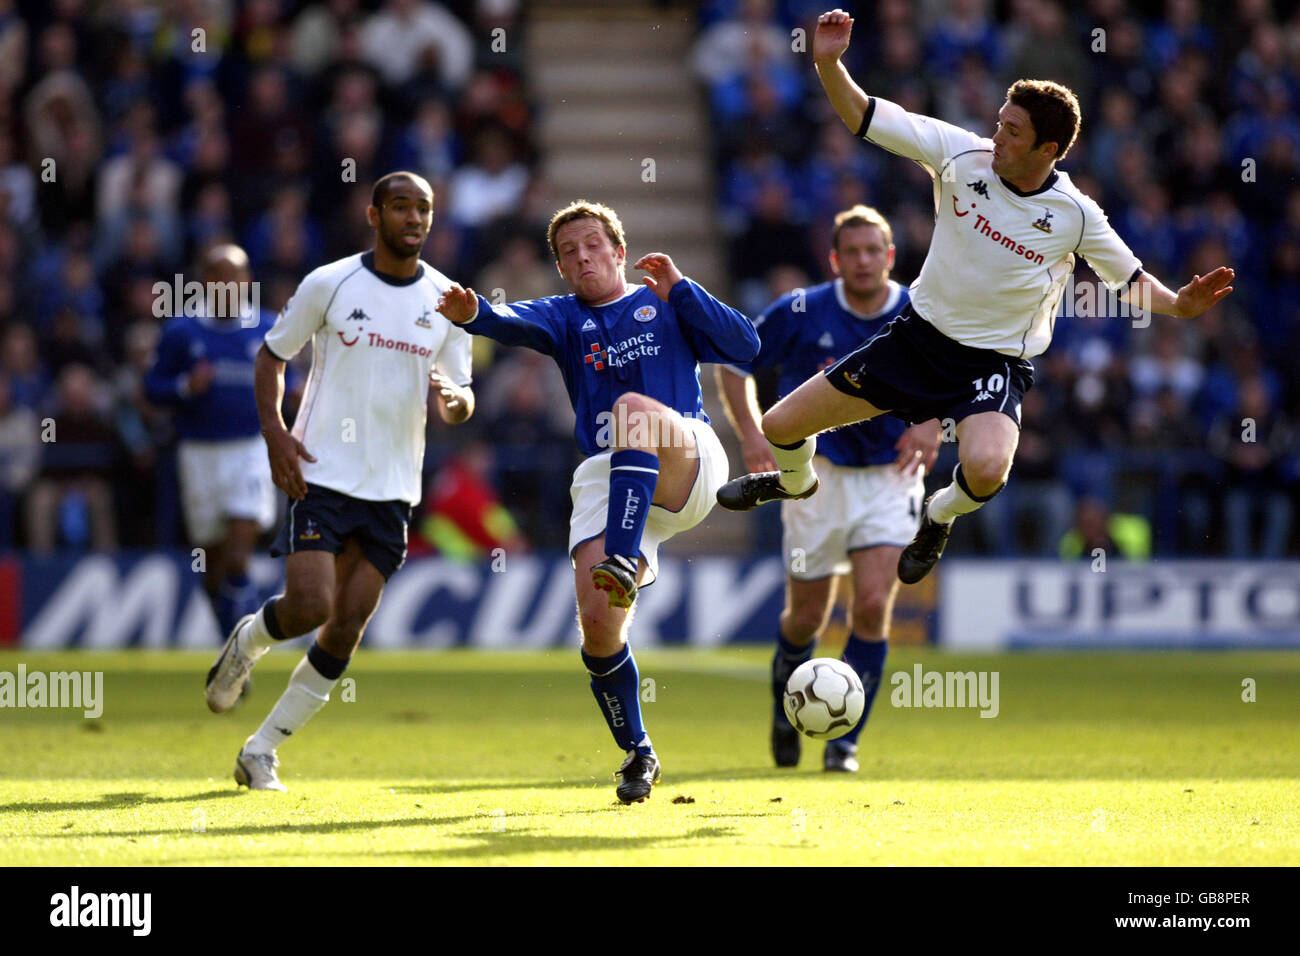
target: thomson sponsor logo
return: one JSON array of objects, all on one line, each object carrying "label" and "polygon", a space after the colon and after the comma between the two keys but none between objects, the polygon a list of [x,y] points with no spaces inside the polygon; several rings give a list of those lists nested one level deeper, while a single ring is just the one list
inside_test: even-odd
[{"label": "thomson sponsor logo", "polygon": [[77,885],[73,885],[68,893],[57,893],[50,897],[51,908],[50,924],[55,927],[130,927],[134,936],[148,936],[151,930],[151,893],[82,893]]},{"label": "thomson sponsor logo", "polygon": [[431,356],[433,349],[400,340],[388,339],[377,333],[367,333],[370,347],[382,348],[424,357]]},{"label": "thomson sponsor logo", "polygon": [[995,718],[999,712],[999,672],[955,672],[925,671],[918,662],[912,672],[898,671],[892,674],[890,682],[894,689],[891,693],[891,704],[897,708],[923,707],[956,708],[980,708],[980,718]]},{"label": "thomson sponsor logo", "polygon": [[201,282],[194,280],[186,282],[182,274],[176,273],[171,284],[161,280],[153,285],[153,316],[160,318],[181,316],[197,317],[204,316],[225,319],[239,318],[241,327],[254,328],[260,323],[260,286],[257,281]]},{"label": "thomson sponsor logo", "polygon": [[28,671],[25,664],[19,664],[16,672],[0,671],[0,708],[80,708],[86,718],[99,718],[103,710],[103,672]]}]

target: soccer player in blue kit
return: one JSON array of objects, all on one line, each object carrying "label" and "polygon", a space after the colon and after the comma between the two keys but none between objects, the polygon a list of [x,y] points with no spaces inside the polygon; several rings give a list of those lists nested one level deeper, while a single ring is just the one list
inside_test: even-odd
[{"label": "soccer player in blue kit", "polygon": [[[857,772],[857,744],[882,676],[893,604],[899,583],[895,571],[901,549],[917,531],[925,474],[936,458],[941,435],[937,418],[910,426],[890,415],[826,433],[817,447],[818,492],[782,503],[783,555],[787,569],[787,598],[780,620],[770,679],[774,703],[771,745],[777,767],[798,765],[801,739],[786,717],[782,705],[785,685],[794,669],[811,658],[833,603],[837,575],[852,572],[851,632],[841,658],[860,675],[867,698],[862,717],[849,733],[827,743],[822,764],[827,771]],[[877,332],[910,302],[907,289],[889,278],[895,255],[890,224],[877,210],[858,205],[835,216],[830,263],[837,279],[778,298],[754,321],[762,346],[753,361],[717,370],[719,391],[741,443],[747,469],[755,474],[777,469],[760,427],[751,374],[760,369],[779,368],[778,397],[783,397]]]},{"label": "soccer player in blue kit", "polygon": [[254,311],[248,256],[239,246],[227,244],[213,247],[203,256],[202,277],[205,287],[221,294],[207,295],[198,315],[178,315],[165,326],[153,365],[144,378],[146,397],[153,403],[177,408],[179,479],[185,523],[190,541],[205,550],[204,585],[223,635],[257,607],[257,594],[248,574],[249,559],[260,533],[274,526],[276,515],[275,489],[261,436],[253,385],[255,358],[275,316]]},{"label": "soccer player in blue kit", "polygon": [[441,297],[439,312],[468,331],[553,356],[560,368],[577,415],[575,438],[586,457],[574,473],[569,551],[574,568],[584,664],[591,676],[591,688],[618,746],[626,752],[616,792],[621,803],[642,802],[660,778],[660,764],[641,719],[637,665],[625,638],[636,590],[654,582],[659,542],[698,524],[709,512],[728,473],[727,457],[703,410],[698,362],[739,364],[755,357],[760,340],[746,317],[682,275],[668,255],[651,252],[633,265],[647,273],[641,287],[627,283],[624,273],[627,242],[615,211],[583,199],[556,212],[547,235],[559,271],[573,293],[495,307],[475,292],[452,285]]}]

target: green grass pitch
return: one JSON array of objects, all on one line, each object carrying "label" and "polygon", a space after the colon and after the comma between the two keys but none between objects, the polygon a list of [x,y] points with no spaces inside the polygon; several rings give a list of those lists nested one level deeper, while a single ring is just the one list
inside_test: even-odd
[{"label": "green grass pitch", "polygon": [[[301,650],[275,652],[259,665],[251,698],[227,715],[208,714],[200,690],[211,653],[0,653],[0,671],[104,670],[104,713],[96,720],[70,710],[0,709],[0,865],[318,865],[379,864],[524,865],[964,865],[1295,865],[1300,862],[1300,654],[1242,653],[959,656],[909,647],[892,651],[886,676],[921,662],[927,670],[998,670],[1001,713],[989,720],[973,710],[895,708],[886,682],[862,740],[862,772],[852,777],[821,772],[821,744],[806,741],[801,768],[778,771],[769,764],[766,648],[640,652],[641,678],[653,680],[654,700],[643,705],[665,777],[647,803],[623,808],[614,799],[612,773],[621,760],[596,709],[575,651],[398,653],[362,651],[349,671],[356,700],[342,701],[341,692],[280,754],[288,794],[237,791],[231,775],[234,755],[278,695]],[[1255,702],[1242,701],[1245,678],[1255,681]]]}]

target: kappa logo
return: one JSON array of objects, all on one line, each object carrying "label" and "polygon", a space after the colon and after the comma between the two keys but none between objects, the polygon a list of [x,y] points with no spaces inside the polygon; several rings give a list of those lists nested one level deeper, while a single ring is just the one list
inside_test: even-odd
[{"label": "kappa logo", "polygon": [[970,188],[977,194],[987,199],[990,198],[986,183],[981,179],[965,184]]},{"label": "kappa logo", "polygon": [[357,321],[362,322],[370,320],[370,317],[360,308],[355,308],[347,317],[347,321]]},{"label": "kappa logo", "polygon": [[830,332],[825,332],[819,339],[817,343],[819,347],[829,349],[834,347],[834,341]]},{"label": "kappa logo", "polygon": [[607,356],[605,350],[597,343],[592,343],[590,347],[590,352],[585,358],[585,364],[593,365],[595,371],[602,371],[605,367]]},{"label": "kappa logo", "polygon": [[597,330],[597,324],[590,318],[581,326],[580,331],[584,332]]},{"label": "kappa logo", "polygon": [[416,326],[424,328],[432,328],[430,311],[426,306],[420,316],[416,318],[415,322]]},{"label": "kappa logo", "polygon": [[1052,217],[1052,212],[1043,206],[1044,215],[1039,219],[1031,224],[1036,228],[1047,233],[1052,233],[1051,221]]},{"label": "kappa logo", "polygon": [[644,323],[653,320],[657,314],[657,309],[653,306],[646,305],[634,311],[633,316],[636,321]]}]

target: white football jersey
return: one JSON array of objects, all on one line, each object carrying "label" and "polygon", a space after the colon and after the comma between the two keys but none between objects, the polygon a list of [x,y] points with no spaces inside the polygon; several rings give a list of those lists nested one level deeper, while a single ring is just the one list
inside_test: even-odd
[{"label": "white football jersey", "polygon": [[471,337],[436,312],[436,303],[451,280],[421,261],[419,274],[406,281],[380,275],[373,270],[373,251],[323,265],[305,277],[265,338],[266,347],[279,359],[288,361],[310,340],[313,346],[311,371],[292,432],[318,461],[299,460],[305,480],[356,498],[379,501],[402,500],[415,505],[420,499],[430,372],[435,368],[458,385],[471,384]]},{"label": "white football jersey", "polygon": [[1024,194],[992,172],[993,140],[930,117],[910,113],[891,101],[871,97],[863,139],[920,163],[934,179],[935,228],[924,266],[910,288],[914,311],[956,342],[1026,359],[1047,349],[1064,289],[1079,253],[1114,293],[1138,276],[1142,264],[1113,229],[1098,204],[1077,189],[1064,172],[1054,171],[1040,189]]}]

